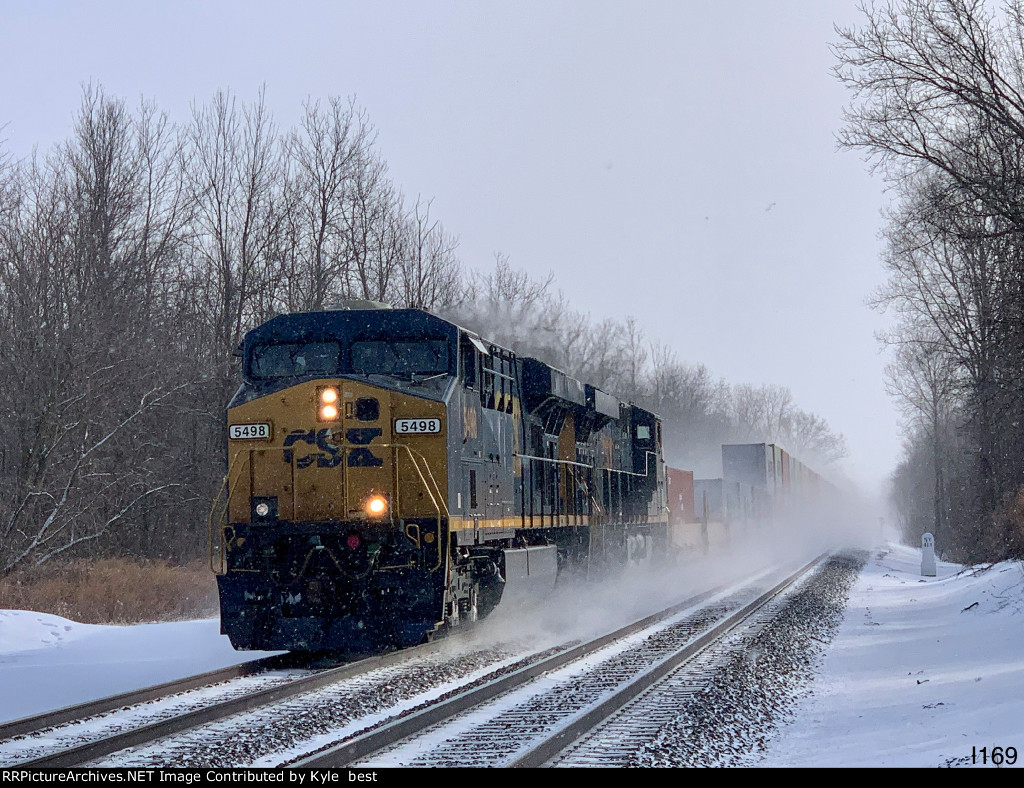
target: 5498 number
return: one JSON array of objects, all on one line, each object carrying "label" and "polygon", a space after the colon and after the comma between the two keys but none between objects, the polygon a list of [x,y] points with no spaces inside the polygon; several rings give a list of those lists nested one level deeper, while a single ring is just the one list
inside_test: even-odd
[{"label": "5498 number", "polygon": [[257,423],[255,424],[237,424],[229,426],[229,438],[233,440],[265,440],[271,438],[270,424],[264,423]]},{"label": "5498 number", "polygon": [[395,434],[435,434],[441,432],[441,423],[440,419],[432,418],[426,418],[422,419],[396,419],[394,424]]}]

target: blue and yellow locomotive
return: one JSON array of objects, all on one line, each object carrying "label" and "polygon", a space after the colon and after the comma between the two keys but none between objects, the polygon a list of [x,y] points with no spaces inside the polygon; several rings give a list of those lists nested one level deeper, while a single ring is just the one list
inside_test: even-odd
[{"label": "blue and yellow locomotive", "polygon": [[660,419],[535,359],[522,357],[426,311],[363,304],[358,308],[280,315],[248,333],[241,348],[243,382],[227,410],[228,466],[224,489],[211,514],[211,562],[218,576],[222,629],[237,649],[365,652],[416,644],[489,613],[503,598],[551,587],[562,573],[618,566],[664,552],[668,537]]}]

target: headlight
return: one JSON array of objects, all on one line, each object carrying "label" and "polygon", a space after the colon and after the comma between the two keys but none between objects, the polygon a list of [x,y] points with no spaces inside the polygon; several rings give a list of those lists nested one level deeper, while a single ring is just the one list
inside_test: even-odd
[{"label": "headlight", "polygon": [[320,418],[325,421],[332,421],[337,419],[338,415],[338,410],[336,406],[332,405],[324,405],[320,410]]},{"label": "headlight", "polygon": [[319,403],[319,419],[322,421],[333,421],[338,419],[339,415],[338,401],[339,399],[339,392],[337,388],[333,387],[328,387],[320,390],[318,395]]},{"label": "headlight", "polygon": [[251,521],[254,523],[267,523],[276,521],[278,517],[278,502],[276,497],[272,496],[254,496],[251,501]]},{"label": "headlight", "polygon": [[388,503],[386,498],[381,495],[374,495],[366,500],[365,507],[366,514],[372,517],[380,517],[386,514],[388,510]]}]

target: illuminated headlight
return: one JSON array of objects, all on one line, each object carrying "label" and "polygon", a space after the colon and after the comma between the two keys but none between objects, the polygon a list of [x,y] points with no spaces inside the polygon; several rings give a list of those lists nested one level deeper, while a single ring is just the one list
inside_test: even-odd
[{"label": "illuminated headlight", "polygon": [[327,421],[336,420],[338,416],[338,410],[336,406],[332,405],[324,405],[320,410],[320,415],[321,419]]},{"label": "illuminated headlight", "polygon": [[381,495],[373,495],[365,502],[365,510],[367,514],[372,517],[380,517],[386,514],[388,510],[388,503],[386,498]]},{"label": "illuminated headlight", "polygon": [[329,387],[320,390],[319,395],[319,416],[321,421],[333,421],[339,418],[339,410],[338,406],[339,394],[338,389],[333,387]]},{"label": "illuminated headlight", "polygon": [[261,502],[255,505],[255,510],[256,514],[260,517],[267,517],[270,513],[271,509],[267,502]]}]

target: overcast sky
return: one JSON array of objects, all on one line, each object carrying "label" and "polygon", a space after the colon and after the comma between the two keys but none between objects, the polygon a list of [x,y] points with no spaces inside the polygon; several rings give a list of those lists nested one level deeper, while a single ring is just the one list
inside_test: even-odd
[{"label": "overcast sky", "polygon": [[0,8],[0,118],[7,149],[18,157],[66,138],[88,80],[134,104],[141,96],[154,100],[176,120],[187,121],[191,101],[204,103],[220,88],[249,101],[265,83],[268,102],[283,129],[295,124],[305,97],[354,96],[379,131],[379,146],[395,181],[410,197],[433,198],[433,215],[460,239],[459,255],[470,268],[491,268],[496,252],[540,278],[551,272],[574,306],[596,318],[635,316],[652,340],[670,343],[684,361],[701,362],[730,383],[776,383],[790,387],[799,406],[820,415],[848,439],[850,477],[876,492],[899,458],[900,439],[896,411],[883,391],[884,358],[874,337],[886,321],[864,305],[882,279],[878,235],[886,195],[857,153],[835,150],[846,94],[830,74],[833,25],[859,22],[855,0],[687,0],[411,2],[73,2],[6,0]]}]

